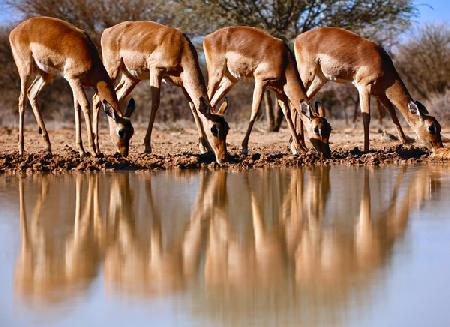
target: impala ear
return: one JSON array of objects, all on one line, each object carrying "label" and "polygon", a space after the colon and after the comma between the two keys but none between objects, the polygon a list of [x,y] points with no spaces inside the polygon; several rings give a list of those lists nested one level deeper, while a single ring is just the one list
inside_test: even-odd
[{"label": "impala ear", "polygon": [[320,102],[316,101],[315,104],[315,108],[316,114],[320,117],[325,117],[325,109],[324,107]]},{"label": "impala ear", "polygon": [[131,117],[135,110],[135,106],[136,106],[134,98],[131,98],[128,103],[127,108],[125,112],[125,117]]},{"label": "impala ear", "polygon": [[103,111],[111,118],[112,118],[115,122],[117,118],[114,110],[110,104],[108,102],[104,101],[103,102]]},{"label": "impala ear", "polygon": [[228,107],[228,100],[229,99],[225,98],[225,101],[223,101],[220,107],[217,112],[218,114],[223,115],[224,115]]},{"label": "impala ear", "polygon": [[311,108],[307,101],[303,100],[301,102],[301,110],[305,115],[307,118],[311,119],[312,115]]}]

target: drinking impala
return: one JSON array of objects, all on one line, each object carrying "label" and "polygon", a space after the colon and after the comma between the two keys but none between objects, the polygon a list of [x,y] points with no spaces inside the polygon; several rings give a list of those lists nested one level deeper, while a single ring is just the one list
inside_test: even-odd
[{"label": "drinking impala", "polygon": [[[326,119],[311,109],[307,101],[303,86],[298,74],[294,56],[284,42],[256,28],[240,26],[222,28],[206,36],[203,43],[208,72],[208,93],[213,109],[239,80],[254,79],[255,83],[250,122],[244,139],[242,143],[242,150],[245,155],[248,151],[248,143],[251,131],[260,107],[262,96],[266,88],[271,88],[276,92],[280,106],[284,113],[295,147],[294,152],[304,151],[304,144],[301,144],[296,132],[294,123],[297,113],[305,125],[307,134],[313,146],[327,157],[331,154],[328,143],[331,129]],[[290,102],[294,112],[292,113],[288,102]]]},{"label": "drinking impala", "polygon": [[297,64],[300,75],[306,89],[308,98],[312,98],[327,81],[351,82],[355,85],[359,93],[361,111],[363,116],[364,134],[364,152],[369,150],[370,96],[375,96],[388,110],[404,143],[406,140],[395,112],[394,106],[397,107],[408,123],[424,143],[434,149],[443,147],[440,133],[441,127],[437,120],[429,114],[426,108],[419,102],[413,100],[395,68],[391,58],[382,47],[349,31],[340,28],[330,27],[322,27],[304,33],[297,36],[294,47]]},{"label": "drinking impala", "polygon": [[9,38],[15,63],[19,71],[21,89],[19,99],[19,153],[24,154],[24,125],[25,95],[27,95],[49,153],[51,153],[51,145],[45,125],[43,121],[37,99],[44,87],[57,75],[61,75],[68,81],[73,93],[75,114],[76,142],[80,155],[85,154],[81,136],[81,109],[84,115],[90,145],[95,153],[99,152],[94,140],[89,110],[89,102],[86,97],[85,87],[93,88],[97,95],[99,102],[103,103],[105,111],[111,118],[112,124],[117,134],[113,139],[117,149],[122,155],[128,155],[129,141],[133,134],[133,128],[129,119],[134,109],[134,101],[131,102],[124,116],[121,112],[112,83],[104,67],[94,44],[85,32],[68,23],[58,19],[47,17],[34,17],[23,22],[11,31]]},{"label": "drinking impala", "polygon": [[[103,61],[110,77],[117,82],[116,88],[119,100],[121,103],[141,80],[149,80],[151,91],[151,107],[150,118],[144,143],[146,153],[152,152],[151,143],[151,136],[155,117],[160,101],[160,92],[162,79],[182,88],[187,98],[198,129],[201,152],[206,152],[209,147],[209,143],[203,128],[206,127],[218,162],[225,160],[227,154],[225,141],[228,131],[228,125],[222,116],[211,113],[205,84],[198,61],[197,52],[188,37],[179,30],[150,21],[123,22],[105,30],[102,35],[101,41]],[[98,106],[94,113],[94,127],[97,131],[96,116],[98,112]]]}]

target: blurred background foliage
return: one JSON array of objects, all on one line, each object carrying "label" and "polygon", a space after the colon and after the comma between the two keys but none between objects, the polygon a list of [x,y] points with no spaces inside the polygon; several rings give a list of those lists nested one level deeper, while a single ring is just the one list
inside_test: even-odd
[{"label": "blurred background foliage", "polygon": [[[8,0],[8,5],[20,13],[22,19],[40,15],[61,18],[87,31],[98,46],[102,30],[125,20],[151,20],[179,28],[189,35],[199,51],[202,68],[205,73],[201,44],[203,36],[221,27],[233,25],[245,25],[258,27],[284,40],[291,46],[295,35],[319,26],[340,26],[351,30],[382,44],[393,57],[397,67],[414,97],[427,103],[430,110],[440,118],[444,118],[450,103],[449,83],[450,69],[450,31],[448,25],[428,25],[416,30],[403,40],[399,35],[409,28],[418,11],[412,0],[286,0],[113,0]],[[9,46],[8,35],[13,26],[0,28],[0,55],[2,75],[0,82],[3,95],[0,100],[3,111],[0,124],[16,126],[17,98],[19,91],[19,81]],[[358,105],[358,96],[353,86],[329,83],[316,97],[326,105],[329,117],[351,120]],[[43,93],[41,100],[45,119],[65,122],[73,120],[72,98],[67,83],[56,80]],[[186,101],[180,89],[164,84],[162,90],[161,105],[157,115],[157,122],[170,122],[178,120],[192,120]],[[226,115],[230,121],[247,120],[250,115],[252,84],[239,83],[231,92],[229,99],[231,108]],[[148,122],[150,100],[148,83],[141,82],[132,94],[137,103],[136,119],[141,122]],[[272,108],[270,112],[261,110],[266,117],[274,116],[267,125],[269,129],[276,129],[276,120],[281,121],[273,98],[267,93],[265,99],[265,108]],[[375,117],[378,111],[372,110]]]}]

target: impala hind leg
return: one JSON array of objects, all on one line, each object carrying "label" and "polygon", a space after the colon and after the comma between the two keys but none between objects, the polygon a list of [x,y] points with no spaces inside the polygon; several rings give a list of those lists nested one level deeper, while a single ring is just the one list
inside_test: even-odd
[{"label": "impala hind leg", "polygon": [[159,108],[160,100],[161,75],[158,69],[150,72],[151,103],[151,107],[150,118],[146,134],[144,140],[144,148],[145,146],[144,153],[152,153],[151,142],[151,136],[154,122],[157,110]]},{"label": "impala hind leg", "polygon": [[215,109],[220,100],[227,94],[236,83],[236,81],[224,75],[222,79],[221,79],[218,87],[216,91],[212,93],[210,100],[211,106],[214,112],[216,110]]},{"label": "impala hind leg", "polygon": [[49,75],[38,75],[31,85],[28,90],[28,98],[33,111],[34,116],[39,127],[39,130],[46,144],[48,153],[51,153],[51,144],[49,138],[48,133],[46,129],[45,124],[42,118],[38,102],[39,95],[47,83],[49,79]]},{"label": "impala hind leg", "polygon": [[83,112],[85,120],[87,131],[89,143],[93,151],[93,153],[97,153],[94,141],[94,137],[92,129],[92,125],[89,108],[89,103],[83,88],[79,80],[69,80],[69,83],[72,89],[74,100],[75,117],[76,131],[76,142],[81,156],[85,154],[84,149],[82,144],[81,133],[81,126],[80,107]]},{"label": "impala hind leg", "polygon": [[391,117],[393,122],[395,125],[397,130],[398,136],[402,143],[405,144],[409,141],[408,140],[404,133],[397,116],[396,113],[395,108],[388,98],[384,95],[382,96],[378,96],[377,98],[382,105],[387,109]]},{"label": "impala hind leg", "polygon": [[312,82],[308,88],[306,92],[306,96],[310,99],[314,97],[317,93],[327,82],[327,80],[323,74],[316,74]]},{"label": "impala hind leg", "polygon": [[132,91],[139,81],[123,73],[120,81],[118,85],[115,89],[119,103],[121,105],[121,109],[123,103],[126,98]]},{"label": "impala hind leg", "polygon": [[244,138],[242,142],[242,152],[244,155],[248,154],[248,144],[250,135],[255,121],[260,108],[261,103],[265,88],[266,85],[265,82],[259,79],[255,79],[255,86],[253,94],[252,105],[252,111],[248,127]]}]

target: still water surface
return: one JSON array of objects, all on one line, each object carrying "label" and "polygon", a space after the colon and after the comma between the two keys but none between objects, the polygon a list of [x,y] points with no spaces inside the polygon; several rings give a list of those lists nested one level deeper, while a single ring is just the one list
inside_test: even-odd
[{"label": "still water surface", "polygon": [[222,171],[135,173],[40,175],[26,177],[0,176],[0,326],[130,326],[143,325],[168,326],[450,326],[450,169],[443,167],[373,168],[333,167],[308,169],[269,169],[238,173]]}]

